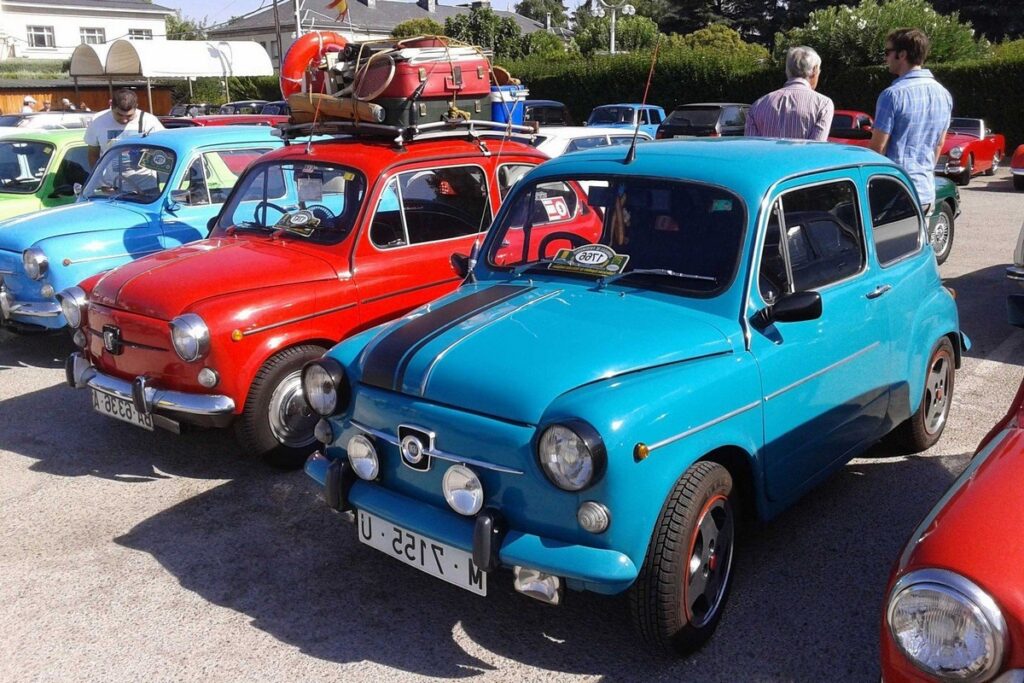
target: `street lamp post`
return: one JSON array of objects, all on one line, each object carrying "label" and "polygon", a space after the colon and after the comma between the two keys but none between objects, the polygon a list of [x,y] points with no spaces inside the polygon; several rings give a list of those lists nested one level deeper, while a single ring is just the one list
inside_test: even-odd
[{"label": "street lamp post", "polygon": [[611,11],[610,34],[610,54],[616,54],[616,23],[617,13],[620,12],[625,16],[631,16],[635,14],[635,7],[624,0],[617,2],[606,0],[596,0],[597,6],[594,13],[596,17],[604,17],[607,9]]}]

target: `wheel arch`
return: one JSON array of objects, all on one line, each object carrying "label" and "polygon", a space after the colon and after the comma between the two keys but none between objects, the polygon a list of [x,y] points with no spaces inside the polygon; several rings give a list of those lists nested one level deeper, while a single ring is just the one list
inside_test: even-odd
[{"label": "wheel arch", "polygon": [[722,466],[729,472],[733,480],[734,486],[739,496],[741,519],[749,521],[763,518],[758,502],[755,469],[752,455],[742,448],[735,445],[726,445],[714,449],[697,460],[694,465],[700,462],[713,462]]}]

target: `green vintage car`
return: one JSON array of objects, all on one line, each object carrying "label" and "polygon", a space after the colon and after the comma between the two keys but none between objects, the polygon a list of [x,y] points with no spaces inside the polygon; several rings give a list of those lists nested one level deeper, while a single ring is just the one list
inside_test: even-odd
[{"label": "green vintage car", "polygon": [[28,131],[0,138],[0,220],[70,203],[76,199],[74,187],[76,183],[85,183],[91,169],[88,158],[88,148],[84,141],[85,129]]},{"label": "green vintage car", "polygon": [[960,197],[958,188],[953,182],[945,178],[937,177],[935,181],[935,202],[929,218],[930,239],[938,264],[944,263],[950,254],[953,244],[955,219],[960,215]]}]

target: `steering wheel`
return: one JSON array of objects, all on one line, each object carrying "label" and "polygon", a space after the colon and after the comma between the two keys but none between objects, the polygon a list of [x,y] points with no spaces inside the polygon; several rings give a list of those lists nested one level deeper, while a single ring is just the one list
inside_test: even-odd
[{"label": "steering wheel", "polygon": [[546,252],[546,248],[553,242],[557,240],[566,240],[575,248],[590,243],[587,239],[578,234],[565,231],[557,231],[549,234],[542,238],[538,247],[538,258],[544,259],[549,257]]},{"label": "steering wheel", "polygon": [[254,210],[253,217],[254,223],[261,224],[262,223],[259,217],[260,209],[264,207],[272,208],[278,211],[283,215],[288,214],[287,210],[269,201],[262,200],[256,204]]},{"label": "steering wheel", "polygon": [[337,216],[329,208],[321,204],[311,204],[306,207],[306,210],[312,213],[317,218],[322,221],[328,221],[333,219]]}]

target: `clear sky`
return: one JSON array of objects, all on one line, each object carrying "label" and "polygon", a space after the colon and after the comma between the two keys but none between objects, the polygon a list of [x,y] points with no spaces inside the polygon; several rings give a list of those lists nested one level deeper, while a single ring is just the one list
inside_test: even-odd
[{"label": "clear sky", "polygon": [[[207,0],[153,0],[157,4],[181,11],[184,17],[199,20],[205,19],[210,23],[220,23],[234,16],[242,15],[262,7],[269,7],[273,4],[271,0],[226,0],[222,3],[214,3]],[[520,0],[491,0],[493,8],[505,10],[513,7]],[[279,10],[291,11],[291,0],[280,0]],[[469,0],[444,0],[441,4],[450,5],[469,4]],[[572,9],[579,4],[579,0],[569,0],[564,3]],[[349,0],[349,2],[358,2],[361,0]],[[322,4],[326,0],[316,0]]]}]

